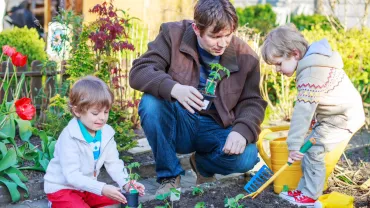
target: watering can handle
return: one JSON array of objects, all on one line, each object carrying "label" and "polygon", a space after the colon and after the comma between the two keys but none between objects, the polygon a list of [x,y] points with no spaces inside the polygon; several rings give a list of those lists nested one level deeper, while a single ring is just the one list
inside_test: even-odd
[{"label": "watering can handle", "polygon": [[263,146],[263,141],[266,135],[272,132],[274,132],[270,129],[265,129],[260,133],[259,138],[256,144],[260,155],[265,162],[267,166],[271,169],[271,159],[265,151],[264,147]]}]

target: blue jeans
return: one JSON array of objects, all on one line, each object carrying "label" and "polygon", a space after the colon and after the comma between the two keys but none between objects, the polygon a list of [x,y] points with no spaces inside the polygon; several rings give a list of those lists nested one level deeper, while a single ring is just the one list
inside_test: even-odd
[{"label": "blue jeans", "polygon": [[199,115],[199,113],[192,114],[182,107],[179,102],[171,102],[157,98],[149,94],[144,94],[139,107],[139,113],[141,120],[141,124],[153,152],[155,159],[157,176],[158,180],[167,177],[173,177],[185,173],[175,153],[186,154],[196,151],[196,165],[197,169],[202,176],[209,177],[213,176],[215,173],[225,175],[233,173],[242,173],[252,169],[259,160],[257,156],[257,149],[255,144],[248,144],[244,152],[239,155],[227,155],[222,150],[232,127],[224,128],[219,125],[212,117]]}]

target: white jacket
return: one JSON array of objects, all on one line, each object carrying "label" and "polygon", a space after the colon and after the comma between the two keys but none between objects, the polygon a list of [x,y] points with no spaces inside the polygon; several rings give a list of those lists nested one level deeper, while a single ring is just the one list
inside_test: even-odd
[{"label": "white jacket", "polygon": [[[76,118],[73,118],[64,129],[60,135],[55,146],[54,158],[50,162],[47,168],[44,178],[44,190],[46,194],[53,193],[63,189],[72,189],[90,192],[98,195],[102,195],[102,190],[105,183],[97,181],[97,177],[103,164],[108,173],[117,184],[122,188],[129,180],[129,176],[122,160],[119,159],[119,154],[116,147],[116,143],[113,136],[114,136],[115,132],[112,127],[108,125],[104,125],[102,129],[102,134],[100,155],[95,164],[94,160],[93,153],[89,145],[84,138],[82,134]],[[96,177],[94,177],[94,169],[96,172]]]}]

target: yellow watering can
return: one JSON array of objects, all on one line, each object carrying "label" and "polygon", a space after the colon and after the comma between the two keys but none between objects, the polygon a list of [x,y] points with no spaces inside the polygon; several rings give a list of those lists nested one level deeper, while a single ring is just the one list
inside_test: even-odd
[{"label": "yellow watering can", "polygon": [[320,196],[314,205],[314,208],[353,208],[354,206],[354,197],[350,196],[337,192],[334,191],[334,192]]},{"label": "yellow watering can", "polygon": [[[268,129],[264,129],[259,136],[259,139],[257,143],[257,147],[261,156],[269,168],[274,172],[278,171],[287,161],[288,157],[288,147],[286,141],[286,134],[281,132],[289,130],[289,125],[285,126],[280,126],[272,127]],[[297,188],[300,179],[302,175],[301,162],[297,161],[289,167],[274,180],[274,193],[280,193],[283,189],[284,185],[288,186],[289,190],[292,190]],[[328,189],[327,188],[327,179],[334,169],[335,166],[343,152],[350,139],[341,142],[332,152],[327,153],[325,160],[326,166],[326,180],[324,190]],[[265,143],[269,144],[269,148],[265,149]],[[273,134],[276,138],[271,138]]]}]

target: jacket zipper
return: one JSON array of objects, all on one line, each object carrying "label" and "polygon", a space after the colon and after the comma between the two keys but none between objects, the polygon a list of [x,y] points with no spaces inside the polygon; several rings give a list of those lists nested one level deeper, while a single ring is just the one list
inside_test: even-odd
[{"label": "jacket zipper", "polygon": [[[105,148],[110,142],[114,137],[111,137],[108,141],[104,147],[102,152],[100,153],[98,158],[95,162],[94,160],[94,171],[93,175],[96,179],[97,175],[96,177],[97,173],[97,168],[96,170],[97,163],[100,157],[103,153],[105,150]],[[89,144],[85,141],[78,139],[74,137],[73,138],[78,140],[79,141],[80,141],[89,146],[89,148],[90,148]]]}]

